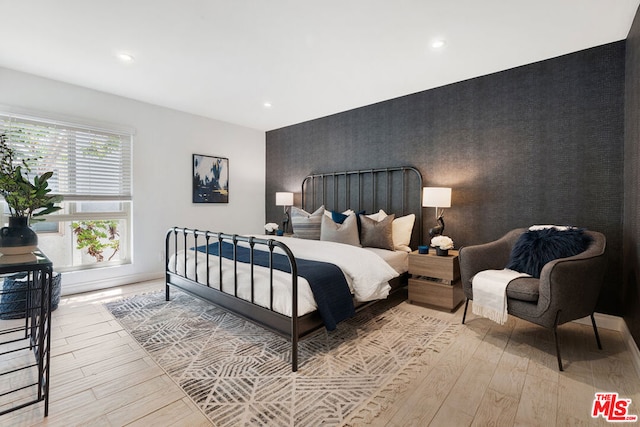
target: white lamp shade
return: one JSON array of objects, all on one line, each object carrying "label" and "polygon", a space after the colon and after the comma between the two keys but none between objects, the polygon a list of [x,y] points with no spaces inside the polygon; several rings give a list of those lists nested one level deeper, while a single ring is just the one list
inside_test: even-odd
[{"label": "white lamp shade", "polygon": [[423,196],[422,207],[451,208],[451,188],[435,187],[423,187]]},{"label": "white lamp shade", "polygon": [[289,192],[276,192],[276,206],[293,206],[294,194],[295,193]]}]

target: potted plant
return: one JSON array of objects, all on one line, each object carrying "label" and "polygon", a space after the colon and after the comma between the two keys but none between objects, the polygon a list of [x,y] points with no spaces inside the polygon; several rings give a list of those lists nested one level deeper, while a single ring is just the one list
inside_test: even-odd
[{"label": "potted plant", "polygon": [[37,234],[28,226],[35,221],[43,221],[42,216],[58,211],[62,208],[54,205],[62,201],[62,196],[49,194],[50,192],[48,180],[54,175],[52,171],[35,176],[30,181],[29,176],[31,171],[30,162],[37,160],[32,158],[18,159],[15,150],[9,146],[6,134],[0,134],[0,193],[7,203],[10,211],[9,226],[0,229],[0,252],[6,255],[29,253],[37,248]]},{"label": "potted plant", "polygon": [[431,246],[436,247],[436,255],[441,256],[448,256],[448,250],[454,248],[453,240],[447,236],[437,236],[431,239]]}]

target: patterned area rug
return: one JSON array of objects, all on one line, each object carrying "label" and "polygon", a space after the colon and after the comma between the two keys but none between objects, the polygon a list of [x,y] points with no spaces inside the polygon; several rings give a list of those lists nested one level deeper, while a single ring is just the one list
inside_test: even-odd
[{"label": "patterned area rug", "polygon": [[121,324],[148,352],[152,357],[181,387],[217,426],[261,425],[280,426],[340,425],[357,412],[360,420],[370,419],[392,401],[395,395],[421,368],[420,355],[426,352],[440,352],[455,336],[459,326],[442,320],[412,313],[391,302],[363,310],[353,318],[341,323],[335,331],[320,330],[299,342],[299,369],[296,374],[291,371],[289,341],[212,305],[173,289],[170,302],[164,301],[164,291],[105,304],[107,308]]}]

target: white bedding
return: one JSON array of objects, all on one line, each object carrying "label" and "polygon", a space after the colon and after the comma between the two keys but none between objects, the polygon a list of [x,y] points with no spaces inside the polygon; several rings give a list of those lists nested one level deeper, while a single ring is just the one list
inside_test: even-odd
[{"label": "white bedding", "polygon": [[383,259],[395,270],[400,274],[404,273],[408,271],[408,264],[409,252],[401,250],[392,251],[384,249],[376,248],[371,248],[367,247],[362,249],[364,249],[374,253],[379,256]]},{"label": "white bedding", "polygon": [[[328,262],[337,265],[343,272],[352,293],[357,301],[368,301],[386,298],[390,290],[389,280],[400,275],[381,256],[370,250],[339,243],[274,236],[256,236],[256,237],[277,239],[289,247],[296,258]],[[288,274],[274,269],[274,291],[273,310],[287,316],[291,316],[291,278]],[[269,307],[269,278],[267,269],[255,266],[255,303],[265,307]],[[308,283],[304,278],[298,277],[298,316],[314,311],[317,307]],[[238,297],[250,300],[250,269],[248,264],[238,262]],[[223,258],[223,291],[233,294],[233,261]],[[209,285],[219,289],[219,279],[218,256],[211,256],[209,262]],[[206,255],[198,251],[198,282],[206,285]],[[175,255],[170,258],[169,270],[180,275],[185,275],[184,252],[180,251],[178,255],[177,271],[174,271]],[[191,250],[187,252],[187,277],[195,281],[194,266],[195,251]],[[277,247],[274,253],[283,253]],[[255,249],[262,249],[258,245]]]}]

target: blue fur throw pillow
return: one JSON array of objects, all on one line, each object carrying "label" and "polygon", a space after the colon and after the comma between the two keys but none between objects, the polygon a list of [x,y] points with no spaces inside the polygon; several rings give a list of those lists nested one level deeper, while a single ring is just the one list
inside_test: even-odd
[{"label": "blue fur throw pillow", "polygon": [[506,268],[530,275],[539,279],[542,268],[545,264],[555,259],[573,256],[585,251],[588,247],[592,240],[590,236],[584,233],[584,229],[578,228],[570,228],[566,230],[559,230],[555,228],[540,229],[542,230],[528,231],[523,233],[513,247],[511,253],[510,260]]}]

